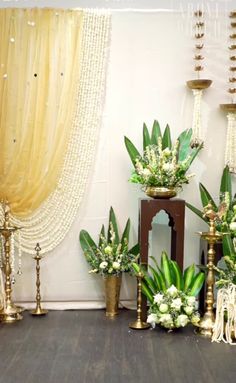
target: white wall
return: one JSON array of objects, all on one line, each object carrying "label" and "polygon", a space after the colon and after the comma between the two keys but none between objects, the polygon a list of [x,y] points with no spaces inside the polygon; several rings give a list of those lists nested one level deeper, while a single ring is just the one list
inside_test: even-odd
[{"label": "white wall", "polygon": [[[62,244],[42,261],[42,297],[48,301],[103,301],[102,279],[98,276],[90,275],[79,245],[79,233],[82,228],[87,229],[96,238],[102,224],[107,222],[109,207],[113,205],[121,227],[129,216],[132,222],[132,242],[137,241],[138,211],[138,198],[145,196],[138,187],[127,182],[132,168],[123,143],[123,136],[127,135],[141,150],[142,138],[142,124],[144,120],[150,127],[154,119],[158,119],[162,127],[168,122],[175,138],[182,130],[191,127],[193,98],[185,83],[193,77],[192,67],[193,43],[191,32],[190,2],[138,1],[57,1],[24,1],[2,1],[1,6],[30,6],[41,5],[70,7],[96,4],[116,8],[120,6],[144,8],[148,4],[151,8],[175,6],[177,12],[120,12],[112,11],[112,31],[111,48],[108,75],[106,105],[94,169],[88,192],[72,229]],[[204,3],[210,9],[207,15],[206,64],[205,77],[213,79],[213,86],[204,93],[203,110],[203,122],[205,130],[205,148],[192,166],[192,171],[197,174],[190,184],[186,186],[180,197],[200,207],[198,184],[199,180],[208,187],[213,196],[217,198],[221,174],[224,166],[224,155],[226,132],[226,116],[219,110],[219,104],[227,101],[226,89],[227,66],[227,21],[226,14],[232,7],[233,1],[225,2],[221,1],[215,2],[209,1]],[[198,262],[199,240],[196,231],[206,228],[200,220],[187,210],[186,214],[185,251],[185,263]],[[17,300],[33,300],[35,293],[34,270],[34,261],[26,256],[24,260],[24,273],[15,286],[15,296]],[[135,298],[135,283],[128,275],[122,288],[122,299]],[[219,14],[215,13],[216,3],[221,10]],[[154,248],[158,248],[157,244],[153,244]]]}]

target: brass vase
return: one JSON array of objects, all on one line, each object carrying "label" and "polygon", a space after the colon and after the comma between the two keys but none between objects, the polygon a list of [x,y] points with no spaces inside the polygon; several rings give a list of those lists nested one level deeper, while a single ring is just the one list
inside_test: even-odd
[{"label": "brass vase", "polygon": [[169,199],[175,197],[177,193],[176,188],[172,187],[161,187],[147,186],[145,189],[145,191],[146,195],[155,199],[161,198],[162,199]]},{"label": "brass vase", "polygon": [[104,279],[105,287],[105,291],[106,311],[106,316],[111,318],[118,314],[118,310],[120,293],[121,282],[122,278],[121,272],[118,276],[114,275],[106,276]]}]

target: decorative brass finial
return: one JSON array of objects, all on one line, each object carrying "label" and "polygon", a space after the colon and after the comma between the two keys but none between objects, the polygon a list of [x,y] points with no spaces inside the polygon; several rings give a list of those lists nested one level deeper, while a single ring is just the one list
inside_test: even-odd
[{"label": "decorative brass finial", "polygon": [[143,276],[141,272],[140,271],[137,275],[137,320],[129,324],[129,327],[133,329],[139,330],[146,329],[150,328],[150,324],[146,322],[143,322],[141,318],[142,314],[141,306],[142,302],[142,280]]},{"label": "decorative brass finial", "polygon": [[30,311],[31,314],[35,316],[39,316],[46,315],[48,312],[48,310],[42,309],[41,304],[40,285],[40,263],[39,263],[42,258],[42,257],[40,254],[41,248],[38,242],[35,247],[36,254],[34,257],[34,258],[36,261],[36,286],[37,290],[36,297],[36,307],[35,309]]}]

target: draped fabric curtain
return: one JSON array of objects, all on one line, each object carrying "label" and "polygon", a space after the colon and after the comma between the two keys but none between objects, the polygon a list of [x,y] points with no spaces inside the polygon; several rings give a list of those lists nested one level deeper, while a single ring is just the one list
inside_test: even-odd
[{"label": "draped fabric curtain", "polygon": [[[12,224],[21,228],[19,236],[15,236],[15,242],[25,253],[35,254],[34,247],[38,241],[42,249],[42,254],[54,249],[64,238],[71,226],[79,207],[88,182],[90,169],[93,162],[103,108],[107,59],[110,36],[110,15],[107,11],[87,10],[17,9],[1,9],[0,14],[0,141],[0,198],[8,200],[11,209],[10,218]],[[3,221],[3,211],[0,207],[0,220]]]},{"label": "draped fabric curtain", "polygon": [[71,130],[80,66],[81,31],[83,20],[83,13],[64,10],[40,9],[0,9],[0,16],[0,142],[0,198],[9,200],[12,213],[20,216],[24,216],[35,210],[56,187],[68,143],[68,138]]}]

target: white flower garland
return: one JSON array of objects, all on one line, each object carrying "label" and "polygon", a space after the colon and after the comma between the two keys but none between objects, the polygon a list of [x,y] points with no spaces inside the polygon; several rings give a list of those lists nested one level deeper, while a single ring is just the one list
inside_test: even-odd
[{"label": "white flower garland", "polygon": [[227,132],[226,142],[225,161],[225,165],[228,165],[229,167],[230,172],[236,173],[236,114],[234,113],[228,113],[227,116],[228,121]]},{"label": "white flower garland", "polygon": [[[236,345],[236,344],[232,339],[233,332],[235,338],[236,332],[236,285],[229,285],[228,287],[219,289],[217,296],[216,314],[216,318],[215,323],[213,330],[212,341],[218,342],[222,341],[228,343],[232,345]],[[225,321],[225,314],[227,314],[227,321]]]},{"label": "white flower garland", "polygon": [[[83,30],[82,45],[81,72],[79,81],[76,112],[73,122],[72,133],[61,176],[55,191],[49,197],[33,214],[27,217],[21,218],[10,215],[10,223],[21,228],[21,237],[15,236],[16,244],[19,248],[19,238],[21,238],[22,251],[31,254],[35,253],[35,244],[40,242],[41,254],[51,251],[63,240],[71,226],[76,215],[86,188],[90,170],[94,157],[96,144],[102,112],[105,88],[105,78],[110,36],[110,30],[111,18],[109,12],[96,10],[86,10],[83,19]],[[3,210],[0,213],[2,221],[3,219]]]},{"label": "white flower garland", "polygon": [[203,91],[199,89],[193,89],[194,101],[193,113],[192,128],[193,133],[192,136],[192,144],[199,145],[203,142],[202,134],[201,111],[201,102]]}]

